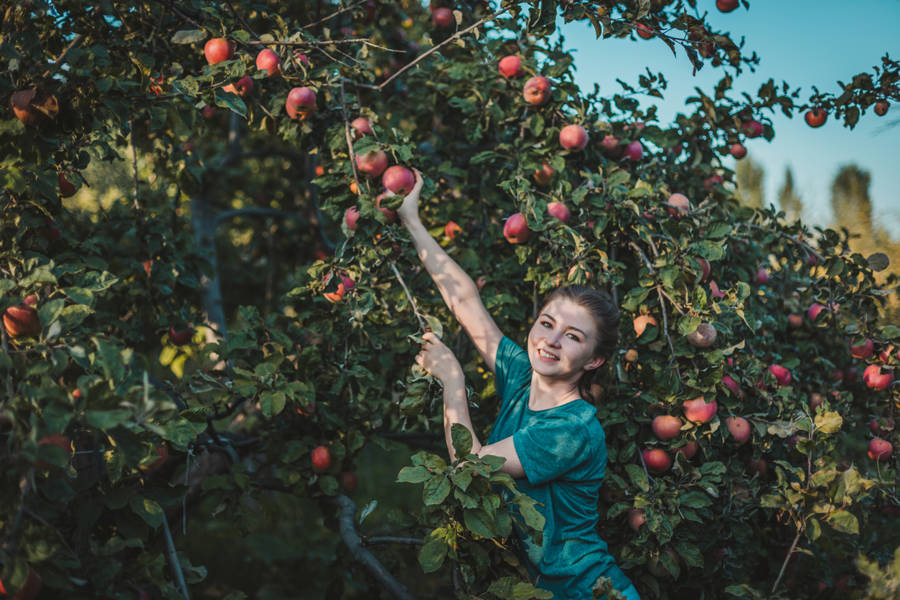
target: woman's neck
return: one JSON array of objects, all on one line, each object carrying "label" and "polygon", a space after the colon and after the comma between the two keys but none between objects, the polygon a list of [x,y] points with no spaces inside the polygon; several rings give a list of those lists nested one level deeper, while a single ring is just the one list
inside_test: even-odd
[{"label": "woman's neck", "polygon": [[532,379],[528,406],[533,410],[544,410],[566,404],[581,397],[576,380],[569,381],[548,379],[536,373],[532,373]]}]

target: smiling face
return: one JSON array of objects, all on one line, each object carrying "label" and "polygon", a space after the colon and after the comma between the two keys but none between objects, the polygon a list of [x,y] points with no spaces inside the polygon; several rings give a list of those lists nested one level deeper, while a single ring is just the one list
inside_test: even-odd
[{"label": "smiling face", "polygon": [[550,301],[543,309],[534,323],[528,337],[527,351],[532,368],[537,374],[556,379],[570,380],[575,384],[585,372],[601,366],[605,359],[594,355],[598,336],[597,327],[589,311],[582,306],[566,298],[557,298]]}]

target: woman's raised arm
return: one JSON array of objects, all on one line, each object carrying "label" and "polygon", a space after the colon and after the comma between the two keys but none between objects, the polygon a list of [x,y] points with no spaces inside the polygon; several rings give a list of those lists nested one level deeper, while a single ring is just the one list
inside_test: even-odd
[{"label": "woman's raised arm", "polygon": [[397,211],[401,221],[410,233],[419,257],[436,284],[447,305],[465,330],[488,367],[493,373],[495,358],[502,334],[482,302],[477,287],[471,278],[446,252],[428,232],[420,220],[418,210],[419,196],[423,182],[421,174],[416,170],[416,185],[406,197]]}]

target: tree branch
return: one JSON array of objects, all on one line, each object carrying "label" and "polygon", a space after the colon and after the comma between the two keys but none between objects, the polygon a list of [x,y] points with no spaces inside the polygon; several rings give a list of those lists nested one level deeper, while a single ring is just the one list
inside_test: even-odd
[{"label": "tree branch", "polygon": [[375,557],[363,546],[362,541],[355,529],[354,523],[357,506],[348,496],[340,494],[335,497],[335,503],[340,507],[339,522],[339,529],[341,537],[354,559],[363,565],[366,569],[379,583],[385,589],[397,600],[415,600],[405,587],[393,577]]},{"label": "tree branch", "polygon": [[182,594],[186,600],[190,600],[190,596],[188,590],[177,554],[171,532],[164,513],[162,522],[164,530],[168,558],[174,575]]},{"label": "tree branch", "polygon": [[359,0],[356,2],[348,6],[338,10],[312,23],[306,25],[301,28],[303,29],[309,29],[313,27],[331,19],[343,13],[363,5],[366,0]]},{"label": "tree branch", "polygon": [[773,595],[784,573],[790,559],[793,554],[799,540],[801,534],[801,530],[799,528],[791,545],[772,588]]},{"label": "tree branch", "polygon": [[401,275],[394,262],[391,260],[390,265],[396,277],[400,283],[412,307],[419,324],[420,330],[425,331],[426,329],[426,325],[418,309],[416,304],[407,287],[404,280]]},{"label": "tree branch", "polygon": [[500,10],[487,17],[481,19],[472,25],[450,36],[444,41],[428,50],[400,69],[393,75],[377,86],[377,89],[381,90],[395,79],[421,61],[444,46],[460,38],[467,33],[488,22],[495,19],[510,9],[509,7]]}]

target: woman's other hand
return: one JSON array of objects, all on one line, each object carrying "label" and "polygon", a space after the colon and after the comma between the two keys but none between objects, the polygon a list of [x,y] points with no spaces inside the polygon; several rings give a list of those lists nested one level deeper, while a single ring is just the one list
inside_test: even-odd
[{"label": "woman's other hand", "polygon": [[430,374],[446,384],[457,378],[463,378],[462,369],[458,360],[450,349],[434,334],[434,333],[428,332],[423,335],[423,343],[421,351],[415,358],[415,362],[421,366]]},{"label": "woman's other hand", "polygon": [[413,169],[416,180],[414,187],[405,197],[397,211],[402,223],[408,223],[419,219],[418,209],[420,192],[423,185],[423,179],[421,174],[418,170]]}]

